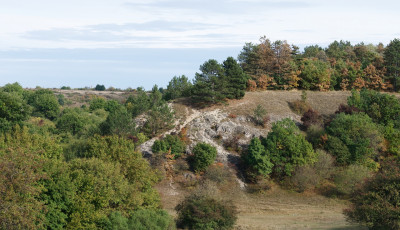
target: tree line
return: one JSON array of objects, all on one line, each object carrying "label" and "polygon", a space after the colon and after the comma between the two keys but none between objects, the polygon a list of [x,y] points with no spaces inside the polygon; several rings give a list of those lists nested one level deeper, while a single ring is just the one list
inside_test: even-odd
[{"label": "tree line", "polygon": [[230,56],[221,64],[212,58],[200,66],[200,72],[196,73],[192,82],[185,76],[174,77],[164,91],[166,100],[182,97],[191,97],[194,103],[204,105],[223,102],[229,99],[239,99],[243,97],[246,91],[267,90],[287,90],[294,89],[326,91],[331,90],[371,89],[381,91],[400,91],[400,39],[393,39],[386,47],[381,43],[377,45],[361,43],[354,45],[347,41],[334,41],[325,48],[315,45],[305,47],[303,52],[299,52],[299,47],[280,40],[273,42],[262,36],[259,43],[246,43],[236,60]]}]

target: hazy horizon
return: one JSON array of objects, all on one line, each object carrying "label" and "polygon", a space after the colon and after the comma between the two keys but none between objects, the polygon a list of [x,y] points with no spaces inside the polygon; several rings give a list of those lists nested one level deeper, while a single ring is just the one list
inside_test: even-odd
[{"label": "hazy horizon", "polygon": [[0,1],[0,19],[4,22],[0,26],[0,84],[19,82],[25,87],[60,87],[64,85],[74,87],[93,86],[97,84],[122,88],[143,86],[147,89],[156,84],[163,88],[173,76],[185,75],[191,79],[202,63],[209,59],[215,59],[221,62],[229,56],[236,58],[246,41],[256,43],[260,37],[264,35],[271,40],[287,40],[289,44],[304,46],[317,44],[324,46],[336,40],[345,40],[356,44],[360,42],[377,44],[381,42],[386,45],[395,38],[400,36],[400,29],[393,26],[400,23],[398,12],[400,2],[387,0],[377,1],[328,1],[306,0],[278,1],[264,0],[223,0],[219,1],[197,0],[188,1],[172,0],[151,0],[147,1],[131,0],[87,0],[83,2],[78,0],[62,1],[41,0],[33,1],[26,0]]}]

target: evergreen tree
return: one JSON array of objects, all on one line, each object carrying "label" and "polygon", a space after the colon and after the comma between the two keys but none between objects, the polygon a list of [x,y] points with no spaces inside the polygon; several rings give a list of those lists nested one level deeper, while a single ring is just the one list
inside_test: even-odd
[{"label": "evergreen tree", "polygon": [[222,66],[214,59],[210,59],[200,66],[201,73],[196,73],[195,77],[193,90],[192,95],[192,99],[197,103],[203,103],[207,104],[221,102],[224,98],[223,91],[225,83],[224,80],[224,70]]},{"label": "evergreen tree", "polygon": [[225,96],[230,99],[238,99],[242,98],[245,94],[246,84],[248,78],[234,58],[230,57],[228,57],[223,63],[223,67],[225,71],[225,77],[227,81],[227,87],[225,90]]},{"label": "evergreen tree", "polygon": [[256,172],[256,174],[265,176],[269,175],[272,171],[273,163],[270,162],[270,158],[266,153],[265,149],[261,142],[259,138],[253,138],[248,148],[247,154],[243,155],[243,157],[242,158],[247,167]]},{"label": "evergreen tree", "polygon": [[147,94],[144,90],[143,88],[139,87],[138,89],[137,87],[137,91],[136,95],[133,95],[129,96],[125,103],[126,109],[127,107],[128,112],[132,114],[132,118],[142,114],[147,111],[150,107],[151,105],[150,100]]},{"label": "evergreen tree", "polygon": [[399,85],[400,71],[400,40],[398,39],[393,39],[386,48],[384,54],[384,58],[387,70],[387,72],[389,76],[392,80],[394,86],[394,90],[397,91],[399,90],[398,83]]},{"label": "evergreen tree", "polygon": [[191,92],[192,85],[191,83],[185,75],[181,75],[183,76],[176,77],[176,76],[170,81],[164,94],[164,99],[168,101],[169,100],[171,100],[182,97],[186,97],[190,96]]}]

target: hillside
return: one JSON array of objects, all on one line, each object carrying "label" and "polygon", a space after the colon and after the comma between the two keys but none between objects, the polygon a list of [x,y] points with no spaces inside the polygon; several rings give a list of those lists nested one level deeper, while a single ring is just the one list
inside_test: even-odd
[{"label": "hillside", "polygon": [[[267,91],[263,92],[248,92],[242,100],[229,101],[227,105],[219,105],[204,109],[195,109],[186,105],[186,100],[177,100],[172,105],[176,111],[176,115],[180,118],[174,129],[168,132],[177,132],[182,128],[186,126],[192,147],[196,142],[206,142],[218,148],[217,161],[226,165],[234,179],[230,185],[226,185],[229,189],[216,189],[214,185],[205,185],[207,191],[218,196],[233,200],[239,209],[239,217],[236,229],[359,229],[347,223],[342,211],[348,203],[337,199],[324,197],[311,192],[301,194],[284,190],[273,184],[271,189],[262,193],[248,193],[250,189],[244,182],[236,166],[238,154],[223,147],[223,143],[236,135],[240,135],[239,143],[244,146],[249,143],[250,138],[261,135],[265,136],[271,128],[269,124],[265,129],[254,125],[250,118],[255,107],[260,104],[266,108],[272,122],[288,117],[300,121],[300,116],[292,112],[289,107],[288,102],[300,99],[301,91]],[[177,169],[183,162],[167,163],[165,165],[167,178],[157,186],[161,195],[164,208],[172,214],[176,216],[174,208],[189,192],[193,192],[196,176],[188,171]],[[341,103],[345,103],[350,92],[335,91],[337,92],[308,92],[308,101],[312,107],[322,114],[332,114]],[[150,153],[152,144],[157,137],[140,146],[143,152]]]},{"label": "hillside", "polygon": [[[155,187],[160,192],[163,208],[176,218],[175,208],[188,194],[199,193],[229,201],[238,207],[238,220],[234,229],[365,229],[358,225],[347,222],[343,210],[348,207],[349,202],[332,196],[323,196],[321,192],[314,189],[299,193],[283,187],[271,181],[265,181],[258,184],[248,183],[242,174],[239,163],[240,152],[246,149],[252,137],[266,136],[271,129],[273,123],[289,117],[299,125],[301,116],[292,111],[289,104],[294,101],[301,99],[302,91],[292,90],[290,91],[267,91],[247,92],[244,98],[240,100],[230,100],[226,103],[205,108],[192,107],[190,100],[184,98],[176,99],[168,104],[175,110],[175,122],[171,128],[140,145],[140,149],[150,162],[152,166],[162,174],[164,179]],[[185,153],[190,154],[192,147],[199,142],[205,142],[213,146],[218,150],[217,161],[212,167],[211,174],[194,174],[189,168],[187,161],[181,158],[174,160],[152,153],[151,149],[154,142],[168,134],[176,134],[184,130],[189,143]],[[307,91],[307,101],[313,109],[326,116],[333,114],[341,104],[346,104],[347,98],[352,93],[348,91],[331,91],[327,92]],[[63,94],[69,107],[79,107],[87,104],[91,99],[98,96],[124,102],[131,93],[104,91],[100,92],[79,90],[75,91],[59,90],[55,93]],[[255,125],[253,118],[253,111],[259,105],[265,108],[269,117],[269,121],[265,127]],[[400,97],[399,93],[394,96]]]}]

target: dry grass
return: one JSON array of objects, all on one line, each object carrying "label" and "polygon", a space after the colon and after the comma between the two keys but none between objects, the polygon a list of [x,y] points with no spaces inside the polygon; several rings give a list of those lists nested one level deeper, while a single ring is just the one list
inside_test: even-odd
[{"label": "dry grass", "polygon": [[64,90],[57,89],[53,90],[55,94],[60,94],[64,95],[65,99],[66,100],[71,102],[70,107],[79,107],[83,105],[88,105],[88,103],[92,98],[96,96],[103,97],[107,99],[111,99],[116,100],[122,103],[123,102],[127,99],[129,95],[133,94],[132,92],[112,91],[105,91],[83,90]]},{"label": "dry grass", "polygon": [[[251,115],[258,104],[262,105],[267,110],[268,114],[277,115],[288,115],[297,116],[291,110],[288,103],[301,99],[301,91],[295,90],[290,91],[270,91],[250,92],[246,92],[245,97],[241,100],[235,100],[229,101],[229,106],[222,106],[225,111],[239,115]],[[331,91],[327,92],[311,91],[307,92],[308,97],[307,101],[313,109],[317,110],[321,114],[330,114],[335,112],[341,103],[347,103],[347,97],[351,95],[351,93],[347,91]]]},{"label": "dry grass", "polygon": [[[251,194],[232,187],[231,190],[235,193],[226,192],[219,192],[218,195],[225,199],[230,199],[238,207],[238,220],[235,229],[241,230],[248,229],[345,229],[366,229],[356,225],[348,223],[341,211],[347,207],[347,202],[331,198],[327,198],[313,193],[308,193],[301,194],[289,191],[283,190],[275,185],[271,190],[264,193]],[[164,181],[156,187],[160,192],[163,206],[171,215],[176,216],[174,208],[178,203],[184,199],[185,195],[192,191],[183,191],[178,189],[173,192],[168,182]],[[213,193],[209,188],[209,192]]]}]

